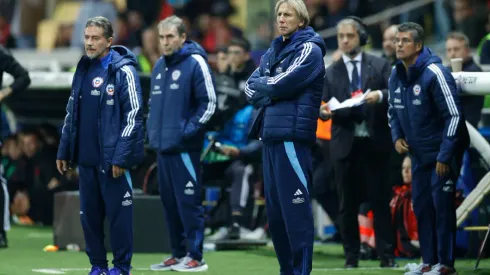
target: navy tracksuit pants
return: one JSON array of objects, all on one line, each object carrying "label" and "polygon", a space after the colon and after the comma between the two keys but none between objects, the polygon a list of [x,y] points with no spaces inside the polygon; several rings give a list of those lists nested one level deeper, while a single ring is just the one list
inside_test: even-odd
[{"label": "navy tracksuit pants", "polygon": [[187,255],[196,260],[201,261],[202,259],[204,224],[204,219],[202,203],[202,198],[200,152],[193,152],[191,153],[180,153],[170,154],[162,153],[158,155],[158,178],[160,195],[166,214],[167,225],[169,230],[172,252],[172,256],[180,258]]},{"label": "navy tracksuit pants", "polygon": [[444,177],[439,177],[436,173],[436,164],[424,165],[418,165],[416,161],[412,157],[412,193],[413,207],[417,220],[420,245],[422,257],[424,263],[433,265],[439,263],[450,267],[454,267],[454,257],[456,230],[455,189],[461,165],[460,161],[455,161],[451,167],[451,173]]},{"label": "navy tracksuit pants", "polygon": [[311,147],[300,143],[292,142],[276,142],[263,144],[263,163],[264,185],[267,211],[269,222],[269,228],[277,257],[279,262],[281,275],[306,275],[311,273],[312,265],[312,257],[314,234],[314,226],[310,195],[312,176],[312,164]]},{"label": "navy tracksuit pants", "polygon": [[112,263],[126,275],[130,273],[133,248],[133,209],[132,202],[133,198],[132,189],[132,184],[129,172],[126,171],[124,175],[118,178],[113,178],[112,171],[103,171],[96,167],[87,167],[79,166],[79,175],[80,181],[79,185],[80,199],[80,215],[86,243],[86,252],[92,265],[102,268],[107,268],[107,253],[104,244],[104,220],[107,216],[110,228],[110,241],[114,258]]}]

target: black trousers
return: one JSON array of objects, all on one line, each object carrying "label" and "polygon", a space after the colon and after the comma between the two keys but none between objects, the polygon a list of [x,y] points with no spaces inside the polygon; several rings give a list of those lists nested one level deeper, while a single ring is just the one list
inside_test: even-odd
[{"label": "black trousers", "polygon": [[394,237],[391,224],[391,215],[389,206],[392,190],[387,174],[389,169],[389,153],[384,154],[380,154],[373,151],[371,143],[368,138],[355,138],[351,153],[346,159],[334,160],[334,174],[337,187],[339,203],[339,208],[338,221],[344,249],[345,257],[349,260],[358,259],[360,250],[360,237],[358,219],[359,207],[362,202],[367,202],[371,205],[374,216],[374,227],[376,239],[376,249],[382,260],[393,257],[394,249]]}]

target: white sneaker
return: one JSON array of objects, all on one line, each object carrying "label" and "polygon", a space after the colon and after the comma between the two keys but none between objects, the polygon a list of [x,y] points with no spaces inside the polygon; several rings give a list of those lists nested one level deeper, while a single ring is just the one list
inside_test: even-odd
[{"label": "white sneaker", "polygon": [[160,263],[158,264],[154,264],[150,266],[150,269],[154,271],[168,271],[172,270],[171,267],[178,264],[182,262],[182,258],[178,258],[171,256],[169,256]]},{"label": "white sneaker", "polygon": [[242,235],[242,238],[246,240],[261,240],[266,239],[266,235],[267,237],[265,230],[261,227],[260,227],[256,229],[247,234]]},{"label": "white sneaker", "polygon": [[423,273],[423,275],[457,275],[457,271],[453,268],[443,265],[439,264],[435,264],[430,271]]},{"label": "white sneaker", "polygon": [[432,268],[431,267],[429,264],[419,264],[419,265],[412,267],[409,268],[411,269],[407,272],[403,274],[406,275],[422,275],[427,274],[424,272],[428,272],[431,271]]},{"label": "white sneaker", "polygon": [[208,266],[205,262],[204,260],[199,261],[195,260],[188,256],[186,256],[179,264],[171,266],[171,270],[181,272],[201,272],[206,271],[208,270]]},{"label": "white sneaker", "polygon": [[226,227],[222,227],[216,231],[213,235],[207,237],[206,240],[211,241],[217,241],[225,239],[228,233],[228,229]]}]

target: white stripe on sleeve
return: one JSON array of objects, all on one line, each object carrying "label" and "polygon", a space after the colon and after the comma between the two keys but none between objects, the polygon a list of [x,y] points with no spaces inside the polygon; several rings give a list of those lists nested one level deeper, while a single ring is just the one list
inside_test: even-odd
[{"label": "white stripe on sleeve", "polygon": [[445,78],[442,72],[438,66],[434,64],[427,66],[436,76],[444,96],[446,103],[448,106],[450,115],[452,116],[447,134],[448,137],[454,136],[456,133],[458,123],[460,115],[454,101],[454,99],[448,86]]},{"label": "white stripe on sleeve", "polygon": [[199,119],[199,123],[205,124],[211,117],[214,114],[216,106],[216,97],[214,87],[212,81],[211,75],[209,71],[209,69],[204,59],[201,55],[195,54],[191,55],[199,64],[205,81],[205,85],[207,93],[208,99],[209,99],[206,111],[205,112],[201,118]]},{"label": "white stripe on sleeve", "polygon": [[131,110],[128,115],[127,118],[127,124],[123,131],[121,135],[122,137],[126,137],[130,136],[131,133],[134,128],[135,124],[135,118],[138,111],[140,107],[138,101],[134,75],[130,68],[127,66],[123,66],[122,69],[126,74],[126,79],[128,88],[128,92],[131,105]]},{"label": "white stripe on sleeve", "polygon": [[303,63],[311,52],[312,50],[312,45],[310,42],[306,42],[308,43],[305,43],[301,54],[298,58],[296,58],[292,65],[284,72],[274,77],[268,79],[268,85],[275,84],[292,72],[295,69]]}]

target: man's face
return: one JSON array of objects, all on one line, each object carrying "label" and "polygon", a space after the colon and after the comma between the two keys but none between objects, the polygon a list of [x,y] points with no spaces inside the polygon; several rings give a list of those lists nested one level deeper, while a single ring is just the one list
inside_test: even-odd
[{"label": "man's face", "polygon": [[159,28],[159,39],[161,50],[165,56],[169,56],[181,49],[184,43],[186,38],[185,34],[179,36],[176,26],[171,25],[171,26]]},{"label": "man's face", "polygon": [[36,136],[34,135],[24,135],[22,139],[23,150],[25,155],[29,158],[31,158],[37,153],[39,146],[39,142]]},{"label": "man's face", "polygon": [[245,63],[248,58],[248,54],[242,47],[232,45],[228,47],[228,53],[230,65],[235,66],[233,67],[238,67]]},{"label": "man's face", "polygon": [[217,66],[219,73],[223,73],[225,72],[227,68],[229,63],[228,59],[228,55],[224,52],[218,52],[217,55]]},{"label": "man's face", "polygon": [[386,57],[390,57],[395,56],[396,49],[395,48],[395,44],[392,42],[395,40],[396,36],[396,28],[392,27],[388,27],[385,31],[383,35],[383,43],[382,45],[384,53]]},{"label": "man's face", "polygon": [[394,42],[396,50],[396,55],[397,59],[403,60],[407,60],[413,57],[417,54],[417,52],[421,50],[422,46],[420,43],[416,43],[414,42],[412,33],[409,31],[407,32],[397,32]]},{"label": "man's face", "polygon": [[446,56],[449,60],[455,58],[461,58],[464,60],[468,58],[469,54],[469,50],[465,45],[464,41],[462,41],[455,39],[448,39],[446,42]]},{"label": "man's face", "polygon": [[85,47],[86,54],[89,58],[94,59],[101,57],[111,45],[112,41],[112,37],[108,39],[104,36],[104,33],[102,28],[95,26],[90,26],[85,29],[84,39]]},{"label": "man's face", "polygon": [[278,30],[279,34],[287,38],[289,37],[301,27],[305,24],[301,21],[295,9],[288,4],[284,3],[279,6],[276,16],[277,18]]},{"label": "man's face", "polygon": [[409,157],[405,157],[405,158],[402,164],[402,173],[403,183],[407,184],[412,182],[411,162],[411,160]]},{"label": "man's face", "polygon": [[338,27],[337,36],[339,49],[345,54],[351,53],[354,50],[360,46],[360,40],[358,32],[354,26],[349,24],[343,24]]}]

